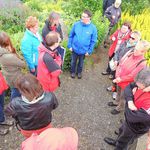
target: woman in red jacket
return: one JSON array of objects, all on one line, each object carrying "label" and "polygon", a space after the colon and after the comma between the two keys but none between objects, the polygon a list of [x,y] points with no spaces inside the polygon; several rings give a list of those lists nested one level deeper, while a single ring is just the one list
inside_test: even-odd
[{"label": "woman in red jacket", "polygon": [[[13,122],[6,120],[5,121],[4,111],[3,113],[4,103],[4,99],[5,91],[6,89],[7,91],[8,87],[4,78],[2,75],[1,71],[0,73],[0,125],[9,125],[7,126],[12,125],[13,125]],[[0,131],[0,135],[4,135],[8,133],[8,129],[1,129]]]},{"label": "woman in red jacket", "polygon": [[61,72],[61,66],[62,62],[61,57],[57,50],[57,48],[59,45],[59,34],[53,31],[46,36],[45,43],[41,43],[39,47],[39,51],[38,68],[37,77],[41,84],[45,92],[46,91],[52,92],[54,91],[59,87],[60,83],[59,76]]},{"label": "woman in red jacket", "polygon": [[[110,36],[110,38],[113,42],[109,49],[108,53],[109,59],[109,61],[112,59],[115,53],[118,49],[121,43],[122,43],[126,40],[129,39],[131,31],[131,24],[128,22],[124,22],[124,23],[121,28],[122,29],[119,29],[114,33]],[[102,72],[102,75],[110,75],[110,77],[108,78],[112,79],[113,77],[112,72],[111,74],[111,70],[108,62],[108,66],[106,70],[107,71]]]},{"label": "woman in red jacket", "polygon": [[139,71],[146,67],[146,61],[144,57],[145,52],[150,48],[150,43],[146,41],[139,41],[136,46],[134,50],[134,52],[130,52],[125,55],[124,56],[121,60],[118,66],[117,65],[116,74],[116,78],[112,81],[115,83],[117,83],[117,98],[116,102],[109,102],[109,107],[112,103],[112,107],[113,106],[117,105],[117,107],[111,111],[112,114],[116,114],[120,113],[120,111],[124,109],[124,103],[123,92],[126,86],[133,82],[135,77]]}]

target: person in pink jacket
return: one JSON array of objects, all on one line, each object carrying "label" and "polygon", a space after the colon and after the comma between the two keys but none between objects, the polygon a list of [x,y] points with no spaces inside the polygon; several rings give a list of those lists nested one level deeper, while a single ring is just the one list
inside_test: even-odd
[{"label": "person in pink jacket", "polygon": [[[109,58],[109,62],[111,60],[118,49],[121,43],[122,43],[126,40],[129,39],[131,31],[131,24],[128,22],[124,22],[121,28],[122,29],[119,29],[110,36],[110,38],[112,41],[113,42],[109,49],[108,54]],[[109,64],[108,62],[108,66],[106,70],[107,71],[102,72],[102,75],[110,75],[111,80],[113,78]]]},{"label": "person in pink jacket", "polygon": [[117,100],[115,102],[109,102],[109,104],[111,103],[113,107],[114,106],[118,106],[110,112],[113,114],[117,114],[121,112],[120,111],[124,109],[124,103],[123,92],[126,86],[133,82],[135,77],[139,71],[146,67],[146,59],[144,57],[145,52],[150,48],[150,43],[146,41],[139,41],[136,46],[133,52],[130,52],[130,51],[124,55],[120,62],[121,63],[117,66],[115,79],[112,81],[115,83],[117,83]]},{"label": "person in pink jacket", "polygon": [[77,150],[78,144],[78,135],[75,129],[74,129],[70,127],[67,127],[63,128],[51,128],[47,129],[40,134],[41,135],[34,134],[29,138],[27,139],[22,143],[21,150]]}]

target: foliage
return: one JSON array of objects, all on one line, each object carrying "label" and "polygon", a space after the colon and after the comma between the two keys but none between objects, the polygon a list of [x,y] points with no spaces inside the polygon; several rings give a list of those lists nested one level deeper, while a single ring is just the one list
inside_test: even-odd
[{"label": "foliage", "polygon": [[121,7],[124,13],[125,12],[129,12],[131,14],[129,15],[134,15],[141,14],[145,8],[149,8],[150,4],[150,0],[124,0],[122,3],[122,7]]}]

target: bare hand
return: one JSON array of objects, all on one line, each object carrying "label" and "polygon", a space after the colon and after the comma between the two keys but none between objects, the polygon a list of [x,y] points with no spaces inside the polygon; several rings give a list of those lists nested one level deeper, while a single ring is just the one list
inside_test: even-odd
[{"label": "bare hand", "polygon": [[72,52],[73,51],[72,48],[68,49]]},{"label": "bare hand", "polygon": [[112,16],[112,19],[115,19],[115,16]]},{"label": "bare hand", "polygon": [[31,72],[35,72],[35,69],[31,69]]},{"label": "bare hand", "polygon": [[118,77],[112,81],[114,82],[112,83],[117,83],[121,82],[121,78],[119,77]]},{"label": "bare hand", "polygon": [[136,111],[137,109],[138,108],[134,105],[133,101],[128,101],[128,108],[131,110]]},{"label": "bare hand", "polygon": [[112,40],[113,41],[117,40],[116,39],[113,35]]},{"label": "bare hand", "polygon": [[85,56],[89,56],[88,52],[87,54],[86,52]]}]

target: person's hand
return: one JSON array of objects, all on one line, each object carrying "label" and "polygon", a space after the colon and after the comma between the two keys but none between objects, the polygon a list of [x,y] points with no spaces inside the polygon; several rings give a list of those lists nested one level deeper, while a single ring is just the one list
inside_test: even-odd
[{"label": "person's hand", "polygon": [[88,51],[85,55],[85,56],[89,56],[89,55]]},{"label": "person's hand", "polygon": [[72,52],[73,51],[72,48],[68,49]]},{"label": "person's hand", "polygon": [[118,64],[118,61],[114,61],[115,66],[119,65]]},{"label": "person's hand", "polygon": [[136,111],[137,109],[138,108],[134,105],[133,101],[128,101],[128,108],[131,110]]},{"label": "person's hand", "polygon": [[115,18],[114,14],[112,17],[113,21]]},{"label": "person's hand", "polygon": [[113,35],[112,40],[113,41],[117,40],[116,39]]},{"label": "person's hand", "polygon": [[150,86],[149,86],[145,88],[144,87],[143,92],[150,92]]},{"label": "person's hand", "polygon": [[118,77],[112,81],[114,82],[112,83],[117,83],[121,82],[121,78],[119,77]]},{"label": "person's hand", "polygon": [[29,71],[34,72],[35,72],[35,69],[32,69]]}]

